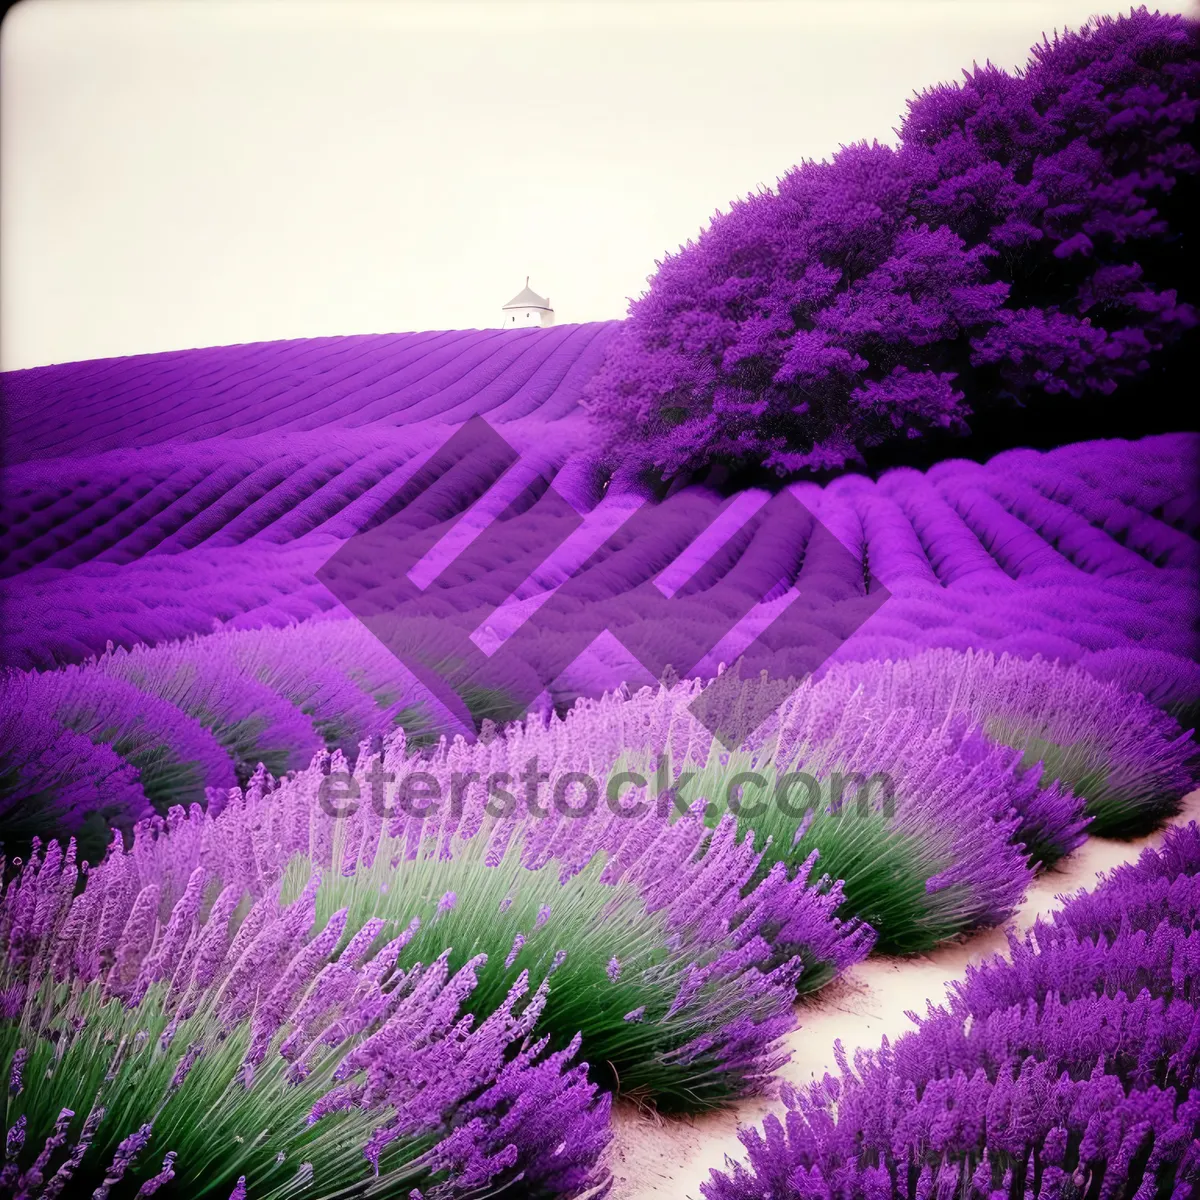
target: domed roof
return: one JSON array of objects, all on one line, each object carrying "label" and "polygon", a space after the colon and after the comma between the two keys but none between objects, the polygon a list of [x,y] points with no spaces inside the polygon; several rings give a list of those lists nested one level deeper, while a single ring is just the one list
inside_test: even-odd
[{"label": "domed roof", "polygon": [[537,308],[550,311],[549,299],[541,297],[528,287],[529,277],[526,277],[526,285],[521,291],[502,307],[502,311],[513,308]]}]

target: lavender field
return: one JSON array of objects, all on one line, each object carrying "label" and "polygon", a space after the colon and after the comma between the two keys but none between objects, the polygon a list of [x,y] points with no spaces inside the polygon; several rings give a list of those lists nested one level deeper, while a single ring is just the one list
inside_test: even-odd
[{"label": "lavender field", "polygon": [[[4,374],[3,506],[0,510],[0,1077],[5,1078],[0,1196],[35,1197],[568,1197],[701,1195],[707,1200],[1184,1200],[1200,1194],[1200,829],[1194,820],[1200,687],[1200,436],[1172,418],[1169,432],[1093,437],[1088,404],[1136,386],[1197,323],[1176,263],[1185,255],[1200,78],[1194,22],[1140,13],[1038,47],[1024,76],[983,69],[912,102],[899,149],[852,147],[743,203],[664,263],[626,321],[253,343],[37,367]],[[800,1086],[787,1065],[872,964],[912,979],[960,948],[971,965],[901,1038],[820,1047],[838,1070]],[[1077,438],[890,467],[871,455],[893,436],[926,445],[1002,401],[1036,414],[1039,394],[1078,399]],[[622,1163],[671,1158],[672,1137],[730,1115],[745,1122],[737,1151],[715,1136],[708,1181],[638,1189]],[[1061,878],[1089,889],[1042,913],[1028,933],[1002,932]],[[1072,872],[1094,846],[1116,867],[1098,883]]]}]

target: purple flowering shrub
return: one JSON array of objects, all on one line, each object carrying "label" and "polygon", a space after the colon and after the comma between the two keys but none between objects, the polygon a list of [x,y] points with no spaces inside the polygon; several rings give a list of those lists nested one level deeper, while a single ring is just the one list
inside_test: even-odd
[{"label": "purple flowering shrub", "polygon": [[1117,683],[1124,691],[1139,694],[1175,718],[1184,729],[1200,727],[1200,663],[1151,650],[1117,647],[1107,650],[1091,652],[1080,657],[1079,665],[1097,679]]},{"label": "purple flowering shrub", "polygon": [[445,955],[402,971],[395,963],[409,935],[379,939],[376,926],[344,939],[345,910],[315,930],[317,878],[288,904],[276,889],[244,903],[241,890],[196,868],[179,894],[137,878],[119,853],[91,872],[80,893],[74,847],[51,843],[21,867],[0,898],[0,940],[4,944],[0,1060],[9,1083],[5,1098],[6,1157],[0,1172],[0,1194],[16,1197],[155,1194],[249,1198],[293,1194],[328,1196],[385,1188],[433,1198],[476,1194],[484,1185],[501,1194],[546,1196],[597,1194],[607,1188],[596,1159],[607,1141],[607,1096],[597,1096],[582,1066],[570,1066],[577,1044],[551,1054],[533,1031],[547,995],[522,976],[494,1012],[479,1022],[463,1013],[480,962],[451,971]]},{"label": "purple flowering shrub", "polygon": [[[337,922],[336,949],[349,938],[405,937],[394,959],[397,972],[442,960],[450,974],[470,968],[473,984],[460,1007],[482,1022],[501,1009],[519,980],[550,989],[540,1002],[536,1031],[556,1054],[579,1040],[596,1082],[667,1108],[700,1109],[769,1087],[773,1071],[786,1059],[779,1039],[793,1028],[796,982],[810,961],[823,967],[821,982],[870,951],[872,931],[833,912],[838,895],[778,869],[758,877],[762,855],[750,840],[735,838],[732,821],[711,833],[695,813],[668,827],[653,804],[637,819],[578,809],[532,821],[516,811],[498,818],[481,779],[500,773],[516,781],[532,759],[561,772],[603,769],[616,758],[611,742],[573,739],[565,721],[550,729],[533,719],[502,737],[470,744],[461,739],[412,758],[402,730],[359,755],[352,776],[340,752],[276,783],[261,768],[245,791],[235,788],[212,803],[139,823],[128,852],[117,839],[82,893],[81,910],[108,914],[101,933],[78,922],[59,936],[90,964],[121,957],[112,939],[133,919],[139,896],[165,919],[182,898],[198,890],[284,907],[313,888],[310,943],[322,942],[325,928]],[[415,771],[439,784],[447,804],[423,817],[411,816],[384,784]],[[331,772],[345,794],[358,796],[335,821],[322,797]],[[100,967],[77,967],[84,979]]]},{"label": "purple flowering shrub", "polygon": [[1051,392],[1107,392],[1146,366],[1145,357],[1192,324],[1194,316],[1163,281],[1172,279],[1163,262],[1183,233],[1169,218],[1181,215],[1171,193],[1200,165],[1192,139],[1200,64],[1195,23],[1142,9],[1118,18],[1102,17],[1034,47],[1029,64],[1017,78],[992,67],[974,68],[960,85],[934,87],[913,101],[900,131],[902,151],[920,182],[916,207],[919,218],[948,225],[970,241],[990,244],[1011,293],[997,323],[972,346],[974,366],[1001,364],[1003,382],[1016,392],[1032,384]]},{"label": "purple flowering shrub", "polygon": [[5,846],[27,846],[33,837],[54,830],[83,839],[93,857],[101,855],[111,836],[111,828],[128,829],[153,811],[138,781],[136,770],[109,746],[67,728],[29,703],[29,681],[11,676],[0,680],[0,801],[0,828]]},{"label": "purple flowering shrub", "polygon": [[[887,712],[896,706],[915,709],[935,723],[955,714],[968,715],[990,739],[1021,750],[1025,767],[1041,764],[1043,782],[1057,781],[1084,800],[1089,834],[1127,836],[1144,832],[1179,810],[1180,802],[1196,781],[1196,749],[1189,732],[1182,732],[1171,717],[1140,696],[1101,681],[1080,667],[1011,656],[937,650],[896,661],[838,665],[830,669],[818,686],[847,696],[861,687],[872,704]],[[1077,819],[1061,824],[1048,813],[1024,823],[1022,838],[1029,852],[1048,866],[1081,841],[1082,825]]]},{"label": "purple flowering shrub", "polygon": [[303,766],[323,744],[311,718],[271,688],[255,679],[240,663],[221,653],[226,643],[207,641],[156,648],[120,649],[96,661],[99,673],[132,685],[137,690],[170,703],[202,725],[225,748],[243,781],[248,778],[260,761],[277,773]]},{"label": "purple flowering shrub", "polygon": [[[817,683],[800,690],[780,712],[778,737],[786,757],[794,753],[813,714],[857,707],[866,721],[881,727],[898,711],[909,711],[913,727],[924,730],[929,746],[923,753],[923,762],[936,757],[939,736],[944,747],[967,762],[989,761],[1000,770],[1000,782],[991,783],[998,814],[1012,813],[1011,841],[1020,847],[1033,870],[1049,866],[1081,844],[1093,821],[1085,813],[1085,799],[1067,782],[1037,769],[1017,738],[1001,739],[989,728],[990,711],[980,706],[972,707],[953,685],[939,696],[936,682],[924,690],[914,683],[933,659],[940,663],[952,679],[960,680],[972,658],[940,650],[895,662],[885,660],[832,666]],[[1000,692],[999,677],[1003,674],[989,657],[979,687]],[[909,746],[896,760],[901,763],[914,752]],[[988,744],[1016,752],[990,753]],[[1017,666],[1028,668],[1022,659]]]},{"label": "purple flowering shrub", "polygon": [[839,915],[863,920],[876,934],[876,948],[888,953],[914,954],[976,927],[1000,923],[1016,909],[1033,874],[1022,840],[1023,814],[1054,811],[1076,831],[1081,825],[1078,801],[1057,787],[1041,789],[1037,773],[1021,770],[1018,753],[988,743],[964,718],[947,725],[905,707],[885,711],[833,687],[802,687],[783,707],[774,727],[752,751],[728,755],[715,746],[683,794],[709,806],[710,820],[732,811],[741,834],[767,843],[758,874],[776,866],[804,877],[820,872],[820,885],[834,890]]},{"label": "purple flowering shrub", "polygon": [[[275,877],[297,852],[313,863],[343,864],[353,920],[373,919],[399,904],[396,915],[412,915],[417,894],[431,910],[447,896],[456,898],[431,927],[435,942],[452,941],[457,955],[476,942],[492,950],[480,995],[500,996],[501,980],[525,964],[537,979],[566,950],[544,1019],[568,1037],[582,1030],[587,1058],[621,1090],[651,1097],[661,1107],[697,1107],[763,1087],[778,1051],[774,1040],[789,1028],[797,973],[818,961],[824,969],[813,987],[867,954],[872,936],[857,920],[839,920],[825,891],[777,870],[757,879],[762,854],[750,842],[734,840],[731,822],[710,836],[695,813],[667,828],[660,803],[627,817],[571,797],[571,807],[530,820],[520,810],[498,819],[480,783],[455,791],[454,779],[507,775],[519,781],[532,759],[559,780],[569,771],[586,771],[602,779],[620,751],[605,736],[573,737],[593,724],[574,713],[547,728],[534,718],[486,744],[457,742],[419,760],[419,768],[459,801],[421,819],[378,815],[389,800],[376,790],[375,771],[408,771],[403,733],[384,742],[379,756],[361,756],[353,772],[363,804],[334,823],[313,802],[323,776],[311,770],[259,797],[253,790],[215,818],[198,816],[172,834],[171,846],[202,845],[204,854],[239,863],[238,830],[265,823],[259,842],[273,850],[244,877],[252,889]],[[336,897],[343,884],[331,878],[324,891]]]},{"label": "purple flowering shrub", "polygon": [[908,216],[910,181],[901,156],[878,144],[847,147],[829,163],[807,163],[780,181],[777,193],[751,196],[716,217],[698,240],[660,263],[647,295],[634,302],[583,402],[614,441],[634,433],[655,465],[669,475],[716,460],[759,459],[782,473],[840,465],[853,456],[858,437],[877,442],[896,430],[962,426],[962,393],[954,388],[955,372],[941,370],[930,348],[985,329],[1005,299],[1003,286],[989,281],[983,256],[948,229],[919,228]]},{"label": "purple flowering shrub", "polygon": [[1193,142],[1200,68],[1195,22],[1138,10],[1117,19],[1103,18],[1037,46],[1022,73],[976,67],[958,84],[937,86],[910,101],[896,148],[865,143],[844,147],[827,162],[803,162],[769,190],[738,200],[676,254],[666,256],[610,344],[604,365],[585,390],[584,402],[624,458],[638,444],[646,460],[669,476],[715,462],[759,463],[782,474],[841,466],[890,436],[916,437],[931,429],[961,430],[972,409],[994,394],[1025,401],[1043,393],[1104,394],[1148,368],[1152,356],[1196,323],[1193,308],[1179,300],[1176,246],[1190,217],[1186,201],[1172,204],[1172,192],[1200,168]]},{"label": "purple flowering shrub", "polygon": [[[85,857],[96,862],[110,841],[108,826],[125,830],[153,810],[205,802],[208,791],[247,781],[261,762],[279,772],[303,766],[323,747],[355,753],[360,741],[404,727],[413,746],[426,742],[451,719],[400,663],[359,622],[339,621],[314,622],[282,629],[236,630],[163,646],[111,651],[83,664],[46,672],[5,673],[0,690],[12,716],[0,724],[0,754],[22,767],[0,768],[0,787],[8,812],[0,837],[11,855],[35,833],[75,835]],[[81,787],[91,800],[70,799]]]},{"label": "purple flowering shrub", "polygon": [[1147,850],[1135,865],[1116,870],[1091,892],[1076,896],[1021,939],[1011,934],[1009,960],[999,956],[971,969],[952,989],[947,1003],[914,1020],[919,1028],[874,1051],[859,1051],[851,1064],[837,1045],[840,1073],[804,1090],[785,1088],[785,1111],[741,1135],[749,1163],[730,1163],[700,1188],[706,1200],[773,1200],[777,1197],[950,1197],[978,1200],[1030,1197],[1186,1200],[1200,1183],[1200,961],[1197,957],[1200,868],[1200,827],[1168,829],[1161,851]]},{"label": "purple flowering shrub", "polygon": [[227,789],[235,784],[234,762],[222,744],[205,725],[175,705],[105,672],[72,666],[56,672],[33,673],[24,677],[26,710],[51,715],[61,727],[85,735],[96,744],[107,744],[137,771],[138,782],[147,799],[162,812],[170,805],[204,802],[207,787]]}]

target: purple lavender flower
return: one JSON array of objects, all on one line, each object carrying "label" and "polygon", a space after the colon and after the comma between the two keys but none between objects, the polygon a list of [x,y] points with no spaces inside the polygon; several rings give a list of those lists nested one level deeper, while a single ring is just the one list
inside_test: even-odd
[{"label": "purple lavender flower", "polygon": [[134,1200],[141,1200],[154,1194],[171,1181],[175,1177],[174,1164],[177,1154],[173,1151],[167,1153],[164,1159],[161,1171],[141,1185]]},{"label": "purple lavender flower", "polygon": [[[384,922],[372,921],[344,940],[345,911],[315,933],[315,898],[322,876],[316,871],[295,900],[283,904],[275,886],[230,922],[243,890],[226,886],[204,912],[195,907],[195,872],[186,822],[156,837],[153,855],[116,848],[74,897],[75,860],[55,844],[35,854],[0,894],[0,949],[20,1002],[56,1019],[28,987],[50,968],[51,949],[80,940],[65,956],[82,963],[71,1021],[63,1017],[55,1052],[59,1065],[45,1085],[95,1072],[98,1100],[119,1094],[120,1106],[95,1105],[72,1143],[73,1112],[65,1107],[50,1131],[43,1116],[13,1110],[27,1104],[28,1088],[13,1090],[1,1187],[17,1195],[114,1194],[120,1188],[148,1197],[170,1186],[192,1190],[235,1145],[247,1170],[233,1194],[242,1196],[299,1148],[289,1122],[276,1122],[281,1105],[301,1103],[311,1117],[295,1179],[337,1189],[369,1179],[379,1149],[389,1146],[406,1182],[429,1179],[456,1155],[471,1186],[506,1186],[523,1173],[565,1174],[567,1195],[602,1188],[606,1175],[595,1163],[607,1139],[607,1106],[580,1068],[567,1067],[575,1052],[545,1054],[528,1039],[545,1006],[545,990],[530,998],[524,981],[493,1014],[478,1022],[464,1012],[481,959],[452,976],[443,959],[429,969],[397,970],[397,958],[420,924],[377,949]],[[119,1008],[120,1034],[104,1037],[96,1017],[121,955],[102,953],[132,940],[153,961],[168,940],[176,976],[155,979],[149,1014],[138,997]],[[564,1106],[514,1123],[508,1093],[487,1104],[488,1089],[516,1072],[560,1090]],[[174,909],[188,920],[158,922],[146,945],[142,915],[152,895],[177,890]],[[346,1162],[344,1125],[330,1126],[325,1117],[352,1109],[363,1157],[358,1175]],[[299,1072],[294,1080],[252,1070],[291,1040]],[[162,1004],[171,1018],[166,1036],[153,1039],[142,1025]],[[240,1068],[219,1043],[226,1036],[248,1038],[247,1057]],[[365,1077],[331,1089],[324,1081],[339,1061]],[[174,1144],[157,1169],[140,1164],[153,1144]],[[191,1123],[197,1103],[209,1112],[203,1141],[196,1142]],[[30,1050],[23,1044],[9,1062],[9,1076],[19,1081]],[[87,1156],[99,1135],[117,1148],[97,1164]],[[184,1049],[175,1029],[199,1033]],[[565,1158],[560,1148],[569,1136],[579,1141]],[[139,887],[142,871],[163,882]],[[185,868],[176,872],[170,850],[180,853]],[[37,1129],[34,1148],[25,1149],[30,1126]],[[166,1054],[166,1070],[145,1071]],[[149,1118],[129,1132],[131,1114]],[[310,1064],[325,1072],[309,1083]]]},{"label": "purple lavender flower", "polygon": [[27,1122],[27,1117],[23,1113],[9,1129],[6,1135],[6,1158],[10,1160],[16,1158],[24,1144]]},{"label": "purple lavender flower", "polygon": [[526,941],[524,934],[518,932],[515,936],[510,950],[504,964],[506,969],[510,968],[516,960],[521,951]]},{"label": "purple lavender flower", "polygon": [[19,1096],[23,1088],[23,1071],[28,1058],[28,1050],[23,1047],[18,1047],[14,1052],[11,1062],[9,1089],[14,1096]]},{"label": "purple lavender flower", "polygon": [[[979,724],[987,737],[1022,750],[1024,767],[1041,766],[1041,790],[1035,773],[1014,803],[1022,817],[1019,835],[1034,859],[1049,864],[1079,843],[1085,830],[1082,816],[1067,789],[1082,798],[1092,833],[1123,835],[1143,831],[1174,811],[1194,780],[1195,749],[1171,718],[1140,697],[1097,680],[1085,670],[1040,660],[942,649],[883,664],[841,664],[830,669],[819,686],[847,696],[861,686],[868,698],[879,705],[912,707],[936,720],[963,713]],[[1061,790],[1046,789],[1057,780]]]},{"label": "purple lavender flower", "polygon": [[[1022,939],[1011,935],[1011,954],[971,967],[943,1007],[932,1006],[915,1031],[849,1061],[839,1045],[835,1047],[840,1072],[802,1090],[784,1087],[785,1112],[740,1135],[749,1160],[717,1173],[700,1189],[707,1200],[758,1200],[779,1195],[832,1196],[835,1186],[871,1196],[1065,1197],[1104,1175],[1104,1195],[1152,1196],[1185,1195],[1200,1175],[1200,1080],[1195,1031],[1200,1009],[1200,975],[1195,954],[1200,873],[1200,826],[1168,830],[1161,851],[1147,850],[1136,864],[1117,869],[1091,892],[1078,895]],[[1162,887],[1156,898],[1143,895],[1146,885]]]},{"label": "purple lavender flower", "polygon": [[146,1146],[150,1139],[152,1128],[150,1124],[146,1124],[127,1137],[119,1144],[105,1175],[104,1181],[94,1194],[96,1200],[107,1200],[112,1187],[119,1183],[138,1155]]}]

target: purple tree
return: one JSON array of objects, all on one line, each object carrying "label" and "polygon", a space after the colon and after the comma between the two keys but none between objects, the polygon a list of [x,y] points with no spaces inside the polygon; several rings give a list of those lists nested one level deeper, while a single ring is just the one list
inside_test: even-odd
[{"label": "purple tree", "polygon": [[1168,284],[1180,270],[1174,249],[1185,212],[1161,207],[1180,177],[1195,173],[1199,159],[1190,141],[1196,116],[1197,36],[1194,22],[1138,11],[1125,18],[1101,20],[1035,48],[1027,71],[1015,75],[987,66],[911,100],[897,148],[863,144],[844,147],[828,162],[803,162],[770,190],[734,203],[692,242],[663,260],[585,393],[585,403],[613,440],[636,434],[649,462],[669,475],[714,462],[760,463],[781,474],[840,466],[888,438],[940,429],[959,431],[982,396],[1029,397],[1042,392],[1107,393],[1148,366],[1148,357],[1195,323],[1194,313]]}]

